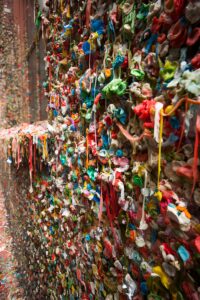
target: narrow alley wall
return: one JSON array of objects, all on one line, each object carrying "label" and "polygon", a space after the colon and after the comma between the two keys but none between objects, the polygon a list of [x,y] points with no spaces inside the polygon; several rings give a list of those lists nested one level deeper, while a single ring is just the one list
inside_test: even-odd
[{"label": "narrow alley wall", "polygon": [[1,106],[0,123],[0,127],[8,127],[25,122],[32,122],[46,119],[46,111],[45,109],[47,102],[43,92],[42,84],[45,79],[44,60],[45,46],[43,41],[41,38],[41,33],[37,32],[37,29],[35,25],[36,18],[39,8],[37,1],[17,0],[13,1],[9,0],[0,0],[0,74],[1,78],[0,83],[1,86],[0,91]]},{"label": "narrow alley wall", "polygon": [[[31,123],[40,120],[46,120],[46,109],[47,101],[43,92],[42,84],[46,77],[44,65],[45,44],[38,29],[35,24],[37,14],[40,8],[36,1],[12,0],[0,0],[0,130],[24,123]],[[5,237],[10,241],[4,241],[4,233],[0,236],[0,299],[22,299],[24,290],[31,293],[31,286],[26,287],[26,277],[30,268],[26,254],[26,232],[27,224],[25,224],[26,218],[24,218],[24,206],[27,200],[26,196],[28,191],[29,182],[27,162],[19,171],[7,164],[7,153],[5,150],[7,145],[1,143],[0,148],[0,220],[1,232],[6,231]],[[9,251],[6,260],[5,258],[4,251]],[[31,295],[29,293],[26,298],[31,299]]]},{"label": "narrow alley wall", "polygon": [[[14,189],[20,188],[19,194],[24,191],[24,196],[7,204],[15,224],[15,203],[17,204],[16,227],[19,232],[16,236],[25,257],[21,258],[26,284],[27,299],[46,300],[139,300],[144,299],[175,300],[197,300],[200,296],[199,274],[200,256],[200,225],[199,218],[200,204],[199,197],[200,193],[199,146],[200,118],[199,112],[200,100],[199,29],[200,15],[196,13],[199,1],[136,1],[130,0],[96,1],[56,0],[47,1],[49,13],[42,21],[47,49],[44,63],[49,77],[44,84],[48,98],[48,123],[46,127],[34,125],[6,131],[1,137],[5,144],[5,160],[9,165],[6,172],[25,179],[22,183],[16,178]],[[28,55],[35,49],[34,41],[29,48]],[[41,21],[36,15],[36,25]]]}]

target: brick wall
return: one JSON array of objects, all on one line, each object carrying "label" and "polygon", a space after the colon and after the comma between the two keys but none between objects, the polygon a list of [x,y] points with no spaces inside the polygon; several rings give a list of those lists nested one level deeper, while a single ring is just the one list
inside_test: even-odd
[{"label": "brick wall", "polygon": [[0,21],[1,28],[0,33],[0,59],[0,75],[3,80],[1,83],[0,95],[1,101],[0,126],[5,127],[12,126],[24,122],[33,122],[46,119],[46,112],[45,110],[47,102],[43,94],[42,83],[45,79],[44,64],[43,58],[45,53],[44,44],[41,37],[36,40],[39,35],[37,35],[35,27],[35,1],[31,0],[0,0],[1,7],[0,12],[1,16]]}]

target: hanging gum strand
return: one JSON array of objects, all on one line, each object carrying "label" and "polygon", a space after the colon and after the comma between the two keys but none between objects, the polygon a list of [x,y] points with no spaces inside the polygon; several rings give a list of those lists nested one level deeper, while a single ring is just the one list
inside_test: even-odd
[{"label": "hanging gum strand", "polygon": [[88,135],[89,131],[87,127],[86,132],[86,168],[88,168],[89,162],[89,144]]}]

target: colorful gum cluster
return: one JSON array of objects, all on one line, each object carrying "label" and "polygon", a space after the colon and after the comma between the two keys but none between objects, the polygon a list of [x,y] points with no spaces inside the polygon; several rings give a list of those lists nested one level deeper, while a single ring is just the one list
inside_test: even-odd
[{"label": "colorful gum cluster", "polygon": [[8,151],[8,163],[14,161],[20,165],[21,161],[28,161],[31,184],[27,207],[27,251],[30,262],[29,280],[34,280],[33,299],[104,299],[108,300],[127,299],[199,299],[200,253],[199,197],[200,193],[198,149],[200,126],[199,104],[200,86],[200,56],[199,49],[200,27],[199,1],[127,1],[68,1],[47,1],[45,10],[38,13],[37,24],[41,24],[47,50],[46,61],[47,80],[43,85],[50,102],[47,107],[49,123],[42,134],[38,129],[25,130],[10,140]]}]

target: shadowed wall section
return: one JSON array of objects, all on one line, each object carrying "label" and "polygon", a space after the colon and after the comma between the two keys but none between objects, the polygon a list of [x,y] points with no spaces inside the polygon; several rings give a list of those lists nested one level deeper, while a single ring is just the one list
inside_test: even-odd
[{"label": "shadowed wall section", "polygon": [[45,110],[47,103],[43,93],[42,84],[45,79],[44,62],[45,45],[42,39],[41,32],[36,32],[35,21],[39,7],[38,1],[28,0],[0,0],[1,10],[1,18],[0,22],[1,24],[0,39],[2,42],[0,46],[0,64],[1,76],[4,81],[1,85],[2,87],[0,93],[1,98],[4,98],[1,113],[0,127],[9,127],[24,122],[33,122],[46,119],[46,112]]}]

